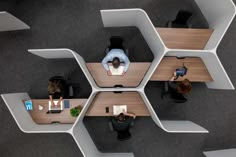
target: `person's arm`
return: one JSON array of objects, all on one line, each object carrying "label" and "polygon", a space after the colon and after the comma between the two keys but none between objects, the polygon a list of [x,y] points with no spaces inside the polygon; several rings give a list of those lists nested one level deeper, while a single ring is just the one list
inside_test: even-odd
[{"label": "person's arm", "polygon": [[57,105],[61,105],[60,104],[63,99],[62,95],[57,103]]},{"label": "person's arm", "polygon": [[175,71],[173,75],[170,80],[170,81],[174,81],[175,80],[177,76],[176,77],[176,73]]},{"label": "person's arm", "polygon": [[124,54],[123,60],[125,64],[124,71],[125,72],[127,72],[128,69],[130,64],[129,58]]},{"label": "person's arm", "polygon": [[53,95],[49,95],[49,96],[52,106],[55,106],[52,96]]},{"label": "person's arm", "polygon": [[122,113],[127,116],[133,117],[135,120],[136,116],[136,115],[132,113],[128,113],[123,110],[123,112]]},{"label": "person's arm", "polygon": [[176,77],[176,72],[174,72],[174,73],[170,80],[169,81],[169,85],[172,89],[176,89],[177,87],[177,85],[174,81]]},{"label": "person's arm", "polygon": [[109,72],[109,68],[107,63],[112,60],[112,56],[108,53],[102,61],[103,66],[107,72],[108,70]]}]

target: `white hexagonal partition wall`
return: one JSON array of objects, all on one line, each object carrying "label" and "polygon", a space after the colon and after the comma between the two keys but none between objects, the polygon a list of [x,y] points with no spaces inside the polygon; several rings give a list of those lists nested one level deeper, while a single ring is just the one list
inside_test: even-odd
[{"label": "white hexagonal partition wall", "polygon": [[[231,0],[222,1],[220,0],[195,0],[206,17],[209,23],[210,27],[214,29],[214,31],[207,44],[204,50],[192,50],[168,49],[165,45],[162,40],[145,11],[141,9],[129,9],[107,10],[101,10],[101,14],[104,26],[107,27],[117,27],[134,26],[139,29],[154,55],[154,59],[142,81],[138,87],[134,88],[102,88],[98,87],[86,66],[85,62],[80,55],[69,49],[47,49],[29,50],[31,53],[47,59],[54,58],[75,58],[89,82],[92,87],[92,92],[76,121],[73,125],[64,124],[52,125],[38,125],[34,123],[30,116],[24,108],[24,105],[19,106],[23,99],[29,99],[28,93],[23,93],[3,94],[1,95],[18,125],[22,131],[29,133],[46,132],[50,133],[57,132],[63,132],[70,133],[75,140],[83,155],[89,157],[132,157],[135,155],[131,152],[123,153],[103,153],[98,150],[83,123],[83,119],[88,109],[98,92],[109,92],[113,91],[130,92],[138,92],[142,98],[154,122],[161,128],[167,132],[174,133],[208,133],[208,131],[195,123],[188,121],[176,121],[160,120],[151,105],[144,92],[144,88],[161,61],[165,55],[168,56],[188,56],[201,57],[205,64],[214,81],[210,83],[207,83],[208,88],[221,89],[234,89],[232,84],[227,75],[216,54],[216,49],[219,43],[226,31],[235,15],[235,7]],[[215,5],[211,6],[212,2]]]},{"label": "white hexagonal partition wall", "polygon": [[0,12],[0,31],[10,31],[17,30],[30,29],[30,27],[26,24],[9,13],[5,11],[1,11],[3,12]]}]

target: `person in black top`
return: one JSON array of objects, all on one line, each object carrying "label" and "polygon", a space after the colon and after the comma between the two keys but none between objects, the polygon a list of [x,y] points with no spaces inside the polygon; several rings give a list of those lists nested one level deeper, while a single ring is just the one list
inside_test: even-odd
[{"label": "person in black top", "polygon": [[54,76],[56,77],[53,77],[49,79],[48,88],[49,97],[51,102],[52,106],[56,106],[55,105],[53,101],[53,99],[59,99],[59,102],[58,100],[57,105],[59,105],[65,96],[65,89],[66,83],[63,77],[59,76]]},{"label": "person in black top", "polygon": [[119,137],[120,136],[129,136],[129,137],[131,136],[129,130],[129,128],[132,123],[136,117],[135,114],[129,113],[123,111],[122,113],[121,113],[117,116],[112,118],[112,125],[114,129],[115,130],[116,130],[118,134],[118,139]]},{"label": "person in black top", "polygon": [[170,90],[168,91],[164,91],[166,92],[162,93],[162,99],[165,95],[170,94],[186,94],[190,92],[192,88],[191,86],[191,82],[187,79],[182,80],[184,81],[178,81],[180,82],[175,81],[177,77],[176,72],[174,72],[173,76],[171,78],[168,82],[168,84],[170,88]]}]

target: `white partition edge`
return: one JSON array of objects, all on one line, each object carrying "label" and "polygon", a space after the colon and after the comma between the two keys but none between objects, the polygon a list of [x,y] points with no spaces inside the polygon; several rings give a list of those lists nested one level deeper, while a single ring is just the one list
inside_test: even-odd
[{"label": "white partition edge", "polygon": [[209,133],[209,131],[202,127],[190,121],[180,120],[161,120],[162,125],[164,126],[166,130],[168,130],[169,133]]},{"label": "white partition edge", "polygon": [[69,58],[74,58],[73,54],[67,49],[61,48],[63,49],[29,49],[28,52],[29,52],[40,57],[47,59],[54,59]]},{"label": "white partition edge", "polygon": [[5,11],[1,12],[0,13],[0,31],[8,31],[17,30],[30,29],[30,27],[26,24],[20,20],[9,13]]},{"label": "white partition edge", "polygon": [[74,138],[84,157],[134,157],[134,154],[130,152],[126,153],[103,153],[98,150],[93,141],[87,130],[84,125],[83,122],[81,122],[74,127],[72,135]]},{"label": "white partition edge", "polygon": [[207,87],[213,89],[221,89],[230,90],[234,90],[234,87],[219,59],[216,53],[209,51],[195,52],[184,50],[186,51],[179,50],[171,51],[173,50],[166,52],[166,56],[183,56],[196,57],[200,57],[203,61],[207,68],[214,81],[212,82],[206,82]]},{"label": "white partition edge", "polygon": [[169,133],[208,133],[208,130],[207,130],[200,126],[190,121],[178,120],[172,121],[174,120],[160,120],[158,116],[154,110],[153,110],[152,106],[149,101],[144,92],[140,92],[140,94],[148,109],[150,113],[153,120],[160,128]]},{"label": "white partition edge", "polygon": [[58,133],[63,133],[72,128],[72,124],[62,124],[56,125],[58,124],[40,125],[35,123],[32,119],[29,113],[25,108],[23,101],[24,100],[30,99],[29,95],[26,93],[13,93],[9,94],[2,94],[1,96],[8,108],[13,117],[16,122],[18,126],[23,132],[28,133],[51,133],[49,132]]},{"label": "white partition edge", "polygon": [[230,25],[232,21],[235,16],[236,11],[235,6],[232,0],[195,0],[195,1],[203,14],[207,20],[209,24],[210,28],[214,29],[214,31],[205,47],[206,50],[215,50],[219,44]]},{"label": "white partition edge", "polygon": [[206,157],[235,157],[236,155],[236,149],[234,148],[230,149],[225,149],[221,150],[209,151],[205,151],[203,152]]},{"label": "white partition edge", "polygon": [[104,27],[113,27],[136,26],[140,31],[150,48],[154,56],[154,59],[150,67],[138,88],[140,88],[143,86],[145,86],[154,72],[156,68],[162,59],[165,53],[166,49],[162,40],[159,34],[156,30],[149,17],[145,11],[142,9],[136,8],[134,9],[122,9],[102,10],[100,11]]},{"label": "white partition edge", "polygon": [[47,59],[56,59],[71,58],[75,58],[75,59],[86,77],[90,84],[92,88],[96,88],[97,89],[98,87],[90,73],[83,58],[80,55],[73,51],[69,49],[65,48],[62,48],[58,49],[29,49],[28,52],[29,52],[40,57]]}]

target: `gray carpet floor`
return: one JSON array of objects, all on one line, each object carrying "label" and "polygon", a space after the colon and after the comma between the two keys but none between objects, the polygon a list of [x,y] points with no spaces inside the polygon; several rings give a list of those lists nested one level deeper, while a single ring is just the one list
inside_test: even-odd
[{"label": "gray carpet floor", "polygon": [[[70,77],[73,83],[77,85],[77,97],[88,97],[91,92],[91,88],[82,72],[75,61],[71,59],[61,60],[46,60],[28,53],[26,49],[39,48],[69,48],[80,54],[88,62],[95,62],[101,61],[104,56],[104,50],[108,46],[109,37],[113,35],[118,35],[123,37],[125,41],[124,45],[131,51],[130,56],[130,60],[139,62],[152,61],[153,56],[149,48],[138,29],[132,27],[124,28],[103,28],[99,10],[102,9],[127,8],[142,8],[148,13],[155,26],[163,27],[169,19],[174,19],[178,10],[183,9],[191,10],[194,14],[193,27],[198,28],[207,28],[208,25],[195,3],[191,0],[104,0],[89,0],[85,1],[73,0],[57,0],[53,1],[43,0],[31,1],[33,0],[0,0],[0,9],[8,11],[29,25],[32,29],[23,31],[3,32],[0,33],[0,69],[1,73],[0,82],[0,93],[27,92],[34,98],[43,98],[47,97],[47,82],[50,77],[56,75],[62,75]],[[203,157],[202,151],[207,150],[220,149],[236,147],[236,124],[235,91],[215,90],[207,89],[205,85],[200,83],[194,85],[193,91],[189,96],[189,100],[187,104],[176,105],[166,100],[161,100],[160,95],[163,84],[159,82],[149,82],[146,87],[145,91],[157,114],[163,119],[183,119],[190,120],[204,127],[211,132],[208,134],[170,134],[163,131],[149,118],[144,118],[138,117],[135,124],[135,127],[131,129],[132,137],[129,141],[122,142],[116,141],[116,134],[109,131],[107,124],[108,118],[100,118],[96,117],[83,119],[85,124],[98,149],[104,152],[118,152],[131,151],[135,153],[135,157],[150,157],[154,156],[165,157]],[[71,136],[67,134],[26,134],[21,132],[3,101],[0,98],[0,157],[29,157],[33,156],[38,157],[50,157],[54,156],[61,157],[83,157]],[[236,25],[235,19],[222,41],[217,51],[219,57],[234,85],[236,85],[236,61],[235,46],[236,31],[234,28]]]}]

